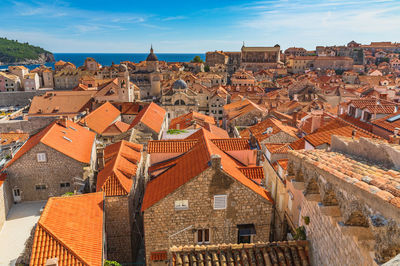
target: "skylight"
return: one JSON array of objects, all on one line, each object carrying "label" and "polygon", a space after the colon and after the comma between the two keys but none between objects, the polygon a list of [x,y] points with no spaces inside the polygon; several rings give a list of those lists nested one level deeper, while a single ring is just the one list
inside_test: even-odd
[{"label": "skylight", "polygon": [[72,142],[72,140],[65,136],[63,136],[63,138],[70,142]]},{"label": "skylight", "polygon": [[400,119],[400,114],[397,115],[392,117],[391,117],[386,120],[388,122],[392,122],[396,121]]}]

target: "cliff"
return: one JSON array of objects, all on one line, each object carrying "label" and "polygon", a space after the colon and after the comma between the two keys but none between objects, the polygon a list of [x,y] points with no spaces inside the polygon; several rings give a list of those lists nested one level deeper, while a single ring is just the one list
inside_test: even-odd
[{"label": "cliff", "polygon": [[54,56],[51,52],[47,51],[42,48],[25,43],[21,43],[17,41],[11,40],[4,38],[0,38],[0,65],[9,64],[20,64],[24,65],[29,64],[43,64],[47,62],[55,62]]}]

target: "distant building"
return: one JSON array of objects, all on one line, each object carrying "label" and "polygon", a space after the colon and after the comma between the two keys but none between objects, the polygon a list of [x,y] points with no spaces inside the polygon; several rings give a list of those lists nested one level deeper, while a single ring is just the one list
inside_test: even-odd
[{"label": "distant building", "polygon": [[21,79],[16,75],[3,72],[0,72],[0,92],[14,91],[18,91],[22,88]]},{"label": "distant building", "polygon": [[30,74],[26,74],[23,80],[23,86],[25,91],[34,91],[39,89],[40,87],[39,75],[36,73],[28,73]]}]

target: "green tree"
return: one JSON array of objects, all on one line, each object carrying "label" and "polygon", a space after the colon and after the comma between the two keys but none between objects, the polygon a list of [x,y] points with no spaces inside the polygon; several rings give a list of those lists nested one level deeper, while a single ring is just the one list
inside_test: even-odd
[{"label": "green tree", "polygon": [[199,57],[201,56],[196,56],[192,59],[194,60],[191,60],[191,63],[203,63],[204,61]]},{"label": "green tree", "polygon": [[111,261],[107,260],[104,262],[104,266],[121,266],[121,264],[115,261]]},{"label": "green tree", "polygon": [[207,64],[204,68],[205,73],[206,72],[209,72],[210,70],[210,68]]}]

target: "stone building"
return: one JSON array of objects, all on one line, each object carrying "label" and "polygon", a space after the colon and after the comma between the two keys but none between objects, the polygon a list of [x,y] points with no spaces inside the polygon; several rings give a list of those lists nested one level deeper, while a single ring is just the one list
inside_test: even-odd
[{"label": "stone building", "polygon": [[161,97],[161,104],[163,108],[167,111],[169,120],[174,118],[193,111],[198,111],[199,104],[197,97],[197,93],[189,88],[185,81],[178,79],[173,83],[172,87],[164,90]]},{"label": "stone building", "polygon": [[354,60],[350,57],[336,56],[298,56],[296,57],[292,57],[287,60],[287,64],[288,72],[293,73],[303,73],[307,70],[326,70],[331,69],[338,70],[342,70],[344,71],[353,69]]},{"label": "stone building", "polygon": [[13,204],[13,198],[12,194],[7,177],[6,173],[0,173],[0,229],[1,231],[3,225],[6,220],[7,215],[9,210]]},{"label": "stone building", "polygon": [[0,92],[17,91],[18,91],[22,88],[21,79],[16,75],[8,73],[2,72],[0,72]]},{"label": "stone building", "polygon": [[12,190],[14,198],[14,202],[26,201],[45,200],[52,196],[59,196],[69,192],[82,191],[85,185],[90,185],[90,176],[96,165],[95,138],[95,133],[92,132],[69,120],[64,119],[52,123],[38,133],[30,137],[3,169],[6,174]]},{"label": "stone building", "polygon": [[42,88],[50,88],[50,89],[54,88],[54,81],[53,70],[50,68],[43,66],[39,66],[41,67],[36,68],[31,71],[31,73],[37,73],[39,77],[39,87]]},{"label": "stone building", "polygon": [[141,110],[137,116],[134,119],[130,125],[129,131],[126,131],[130,134],[128,139],[134,142],[145,144],[150,140],[157,140],[161,138],[163,131],[167,128],[168,122],[167,113],[163,108],[152,102]]},{"label": "stone building", "polygon": [[[148,182],[143,200],[144,224],[146,255],[146,261],[148,265],[165,265],[168,261],[167,252],[172,246],[217,244],[228,243],[253,243],[269,240],[272,202],[267,191],[250,179],[264,175],[253,161],[253,166],[247,164],[239,164],[232,158],[239,158],[243,163],[246,158],[240,158],[240,155],[253,154],[252,160],[256,160],[247,140],[247,144],[243,139],[213,139],[212,134],[206,134],[204,130],[200,130],[191,136],[192,140],[197,137],[197,141],[188,151],[177,157],[170,158],[174,164],[166,164],[167,161],[153,165],[163,171]],[[177,148],[182,147],[176,143],[172,143]],[[159,142],[161,149],[165,145]],[[238,149],[239,143],[242,148]]]},{"label": "stone building", "polygon": [[358,140],[347,138],[332,136],[331,151],[318,150],[306,151],[289,151],[288,173],[286,183],[291,184],[289,205],[296,201],[298,206],[293,205],[291,209],[299,209],[299,224],[310,242],[315,265],[375,265],[383,263],[396,256],[400,250],[400,236],[399,219],[400,215],[399,180],[400,175],[399,154],[398,146],[362,138]]},{"label": "stone building", "polygon": [[238,101],[228,104],[223,107],[224,109],[223,127],[229,131],[234,133],[235,127],[244,127],[254,125],[259,121],[264,119],[267,115],[267,110],[263,107],[262,107],[247,99],[243,99]]},{"label": "stone building", "polygon": [[241,49],[241,64],[240,66],[246,70],[250,70],[254,72],[264,69],[273,68],[277,68],[280,63],[280,46],[276,45],[273,47],[247,47],[243,45]]},{"label": "stone building", "polygon": [[122,141],[109,145],[104,149],[103,162],[99,163],[105,167],[99,171],[97,178],[97,191],[103,191],[105,195],[105,229],[107,240],[107,259],[117,261],[120,263],[130,263],[135,261],[136,253],[140,246],[142,233],[141,226],[142,218],[140,215],[140,199],[142,198],[144,187],[143,169],[144,163],[142,152],[144,146],[126,141]]},{"label": "stone building", "polygon": [[157,57],[154,53],[152,46],[150,52],[145,61],[139,63],[135,65],[134,69],[130,71],[130,78],[132,82],[140,88],[140,99],[153,99],[153,96],[157,98],[161,96],[161,87],[162,75],[159,68],[159,62]]}]

